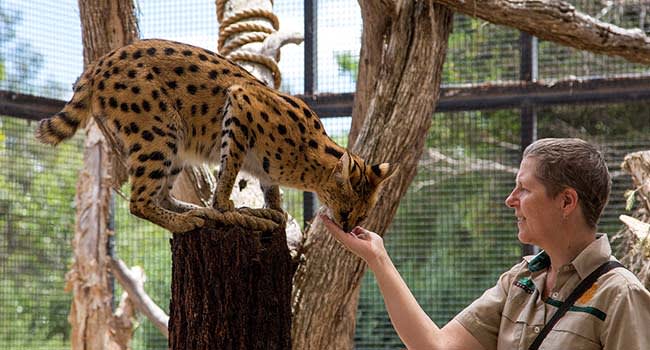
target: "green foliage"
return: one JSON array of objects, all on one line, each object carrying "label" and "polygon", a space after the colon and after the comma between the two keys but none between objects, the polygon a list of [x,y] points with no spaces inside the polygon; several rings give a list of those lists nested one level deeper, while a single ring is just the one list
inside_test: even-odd
[{"label": "green foliage", "polygon": [[553,135],[557,137],[612,138],[643,138],[647,133],[648,125],[650,125],[650,116],[647,112],[650,102],[632,102],[626,103],[603,105],[594,104],[571,107],[552,107],[540,108],[538,113],[542,122],[539,126],[539,135]]},{"label": "green foliage", "polygon": [[5,90],[13,91],[36,95],[45,95],[52,98],[61,98],[70,90],[62,84],[48,79],[44,84],[34,84],[34,81],[38,79],[44,64],[44,58],[42,54],[34,49],[30,43],[22,39],[16,37],[16,26],[22,22],[22,14],[18,11],[4,8],[0,1],[0,82]]},{"label": "green foliage", "polygon": [[69,337],[69,326],[67,316],[71,298],[63,290],[65,273],[69,268],[71,252],[69,246],[74,226],[74,208],[75,184],[80,163],[79,150],[81,146],[79,137],[55,149],[46,149],[32,138],[33,129],[26,121],[9,118],[0,118],[0,125],[0,186],[0,230],[2,246],[0,250],[0,293],[6,301],[0,304],[0,342],[19,349],[44,347],[50,349],[67,348],[66,342]]},{"label": "green foliage", "polygon": [[27,82],[36,78],[43,65],[43,55],[34,51],[30,43],[23,43],[16,47],[13,52],[12,62],[14,67],[13,71],[8,75],[9,79],[9,88],[14,91],[18,89]]},{"label": "green foliage", "polygon": [[[0,341],[4,349],[56,348],[69,348],[70,327],[67,321],[67,316],[70,305],[70,296],[63,291],[65,273],[69,268],[71,252],[69,245],[74,226],[74,208],[73,203],[77,173],[80,163],[79,150],[81,146],[79,137],[55,149],[49,149],[37,143],[33,137],[33,127],[24,120],[1,117],[0,122],[0,216],[0,295],[3,299],[0,308]],[[5,88],[12,89],[36,78],[43,65],[43,56],[34,51],[28,43],[16,39],[15,27],[22,19],[20,12],[4,8],[0,2],[0,82],[4,81]],[[7,54],[10,50],[13,70],[7,70]]]},{"label": "green foliage", "polygon": [[[487,81],[514,80],[518,79],[518,67],[519,55],[518,32],[513,29],[487,23],[480,20],[461,15],[454,15],[454,30],[449,36],[447,55],[443,71],[443,84],[475,83]],[[334,52],[340,74],[350,76],[356,81],[359,65],[359,54],[348,51]]]},{"label": "green foliage", "polygon": [[334,53],[337,64],[339,68],[339,74],[349,75],[355,82],[357,77],[359,65],[358,58],[356,55],[349,51],[344,51],[342,52]]},{"label": "green foliage", "polygon": [[629,190],[625,191],[624,196],[626,200],[625,210],[628,211],[632,210],[634,207],[636,194],[637,190]]},{"label": "green foliage", "polygon": [[[8,10],[4,8],[0,5],[0,49],[8,42],[15,38],[15,26],[20,20],[19,13]],[[5,66],[6,64],[6,60],[4,50],[0,50],[0,81],[6,80],[6,70]]]},{"label": "green foliage", "polygon": [[454,15],[454,29],[449,37],[447,55],[443,69],[443,84],[479,83],[480,82],[518,79],[518,67],[519,57],[518,32],[513,29],[496,25],[462,15]]}]

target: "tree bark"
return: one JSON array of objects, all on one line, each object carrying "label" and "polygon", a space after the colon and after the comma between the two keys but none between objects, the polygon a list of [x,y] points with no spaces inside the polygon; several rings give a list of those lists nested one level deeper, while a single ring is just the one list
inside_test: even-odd
[{"label": "tree bark", "polygon": [[356,85],[356,89],[353,104],[353,117],[350,130],[348,144],[353,145],[365,119],[368,106],[377,83],[377,79],[383,52],[382,47],[385,43],[384,35],[390,30],[391,20],[394,15],[384,16],[384,14],[395,11],[395,7],[390,3],[379,1],[366,1],[361,7],[362,20],[364,24],[368,22],[372,21],[372,25],[364,25],[362,35],[362,45],[360,51],[359,70]]},{"label": "tree bark", "polygon": [[569,3],[556,0],[433,0],[437,2],[443,4],[456,11],[473,17],[477,17],[496,24],[509,26],[527,32],[544,40],[552,41],[570,47],[602,54],[620,56],[630,61],[646,64],[650,63],[650,39],[639,29],[625,29],[596,19],[578,11]]},{"label": "tree bark", "polygon": [[[108,146],[97,126],[91,121],[86,129],[83,168],[79,177],[76,200],[77,209],[75,235],[73,240],[74,264],[66,276],[66,289],[73,291],[73,299],[69,319],[72,326],[72,334],[71,341],[73,349],[88,349],[127,348],[130,338],[124,336],[124,330],[112,329],[125,322],[114,322],[111,304],[112,295],[109,288],[107,266],[107,241],[110,233],[107,228],[113,169],[110,162],[111,154]],[[79,1],[84,49],[84,62],[86,66],[97,58],[113,49],[129,43],[137,39],[137,30],[132,0],[95,0],[93,1]],[[120,339],[114,339],[111,334],[121,334]],[[126,331],[132,334],[132,328]]]},{"label": "tree bark", "polygon": [[[404,1],[394,2],[360,1],[363,17],[363,40],[357,89],[364,92],[365,96],[356,95],[353,120],[362,119],[352,150],[373,163],[388,161],[399,164],[400,170],[387,186],[378,204],[373,210],[365,226],[383,235],[394,216],[399,201],[406,191],[416,172],[416,166],[421,154],[439,93],[442,68],[445,58],[448,38],[452,25],[452,12],[444,6],[425,1]],[[294,277],[294,313],[292,338],[295,349],[352,349],[360,282],[366,267],[362,261],[346,251],[326,233],[321,222],[317,219],[306,234],[306,241],[303,247],[305,256]]]},{"label": "tree bark", "polygon": [[292,266],[282,226],[273,232],[249,232],[236,226],[215,228],[205,227],[194,232],[174,236],[172,243],[173,264],[172,271],[172,297],[170,315],[170,346],[171,350],[200,349],[291,349],[291,311],[290,307]]}]

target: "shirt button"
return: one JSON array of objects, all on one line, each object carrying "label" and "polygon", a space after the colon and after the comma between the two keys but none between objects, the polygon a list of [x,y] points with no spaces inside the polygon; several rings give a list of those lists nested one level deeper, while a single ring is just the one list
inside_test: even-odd
[{"label": "shirt button", "polygon": [[559,294],[558,292],[554,292],[553,294],[552,292],[552,297],[556,299],[558,298]]},{"label": "shirt button", "polygon": [[536,326],[534,328],[534,332],[537,333],[541,332],[540,331],[540,327]]}]

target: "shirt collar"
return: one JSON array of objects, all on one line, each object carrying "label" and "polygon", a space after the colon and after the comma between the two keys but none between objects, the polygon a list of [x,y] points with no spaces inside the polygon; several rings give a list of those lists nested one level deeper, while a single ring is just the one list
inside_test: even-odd
[{"label": "shirt collar", "polygon": [[[596,239],[585,248],[569,265],[573,266],[581,279],[585,278],[592,272],[602,264],[610,259],[611,253],[611,249],[608,238],[606,234],[596,234]],[[544,270],[550,266],[550,258],[544,250],[537,254],[538,255],[523,257],[528,263],[528,271],[535,272]]]},{"label": "shirt collar", "polygon": [[611,249],[608,238],[606,234],[597,234],[596,239],[585,248],[571,263],[575,268],[581,279],[585,278],[602,264],[610,260],[611,253]]}]

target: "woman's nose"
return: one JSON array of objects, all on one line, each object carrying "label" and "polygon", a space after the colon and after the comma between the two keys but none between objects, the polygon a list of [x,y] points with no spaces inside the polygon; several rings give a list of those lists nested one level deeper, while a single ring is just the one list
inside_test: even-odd
[{"label": "woman's nose", "polygon": [[507,207],[512,208],[514,207],[516,203],[515,193],[514,189],[508,196],[505,200],[505,203]]}]

